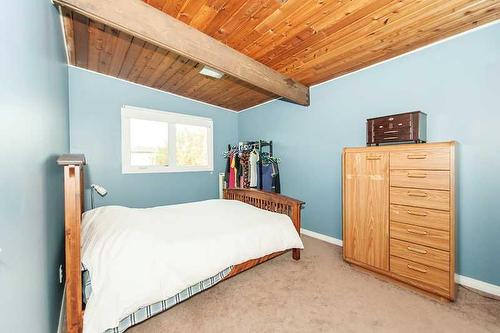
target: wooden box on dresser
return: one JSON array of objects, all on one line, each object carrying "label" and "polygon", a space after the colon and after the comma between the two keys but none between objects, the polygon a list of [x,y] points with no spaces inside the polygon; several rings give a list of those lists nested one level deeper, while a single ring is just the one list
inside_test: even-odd
[{"label": "wooden box on dresser", "polygon": [[346,261],[385,275],[449,300],[455,299],[455,142],[450,142],[438,143],[394,145],[374,147],[343,148],[343,254]]}]

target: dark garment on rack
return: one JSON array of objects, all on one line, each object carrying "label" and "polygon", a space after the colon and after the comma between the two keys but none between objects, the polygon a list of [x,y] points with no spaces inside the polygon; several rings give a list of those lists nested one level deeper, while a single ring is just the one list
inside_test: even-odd
[{"label": "dark garment on rack", "polygon": [[230,171],[230,167],[231,161],[230,163],[231,156],[230,152],[227,157],[226,167],[225,172],[225,179],[227,188],[229,188],[229,183]]},{"label": "dark garment on rack", "polygon": [[280,182],[278,164],[275,162],[271,162],[273,163],[263,164],[262,169],[262,190],[270,192],[280,193],[281,189],[280,186]]},{"label": "dark garment on rack", "polygon": [[237,152],[234,154],[235,162],[235,179],[236,177],[235,183],[235,187],[240,187],[240,174],[241,176],[240,169],[240,158],[238,153]]},{"label": "dark garment on rack", "polygon": [[262,176],[261,172],[262,164],[260,158],[257,164],[257,189],[262,189],[262,182],[261,176]]},{"label": "dark garment on rack", "polygon": [[238,160],[238,168],[239,186],[242,187],[243,187],[243,185],[241,181],[241,177],[243,176],[243,157],[242,159],[243,153],[239,153]]},{"label": "dark garment on rack", "polygon": [[262,190],[269,192],[274,192],[272,185],[273,181],[273,175],[272,177],[273,171],[273,167],[272,163],[268,164],[263,164],[262,167]]},{"label": "dark garment on rack", "polygon": [[273,163],[274,171],[273,180],[273,184],[274,192],[277,193],[281,193],[280,179],[279,172],[278,163],[274,162]]}]

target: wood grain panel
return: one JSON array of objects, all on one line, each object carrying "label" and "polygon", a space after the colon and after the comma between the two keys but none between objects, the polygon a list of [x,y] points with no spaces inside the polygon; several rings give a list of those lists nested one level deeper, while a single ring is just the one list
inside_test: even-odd
[{"label": "wood grain panel", "polygon": [[[394,5],[389,1],[376,1],[362,11],[357,11],[354,15],[338,16],[336,20],[328,21],[321,31],[297,44],[296,44],[281,52],[275,52],[263,56],[261,61],[275,68],[283,68],[288,66],[293,67],[294,62],[299,61],[304,64],[310,59],[314,59],[350,41],[356,37],[351,34],[369,33],[383,25],[388,18],[393,15],[400,15],[401,7],[407,4],[403,2]],[[289,59],[289,52],[294,54],[292,61]]]},{"label": "wood grain panel", "polygon": [[[351,48],[351,53],[342,55],[346,61],[351,64],[355,56],[360,57],[366,57],[366,51],[371,50],[375,56],[381,55],[384,50],[392,50],[394,45],[398,40],[407,41],[411,38],[415,38],[419,39],[425,36],[426,27],[430,27],[434,31],[438,26],[440,30],[443,24],[461,18],[464,13],[456,6],[451,11],[449,6],[446,6],[439,3],[431,2],[427,2],[425,7],[420,9],[421,14],[410,11],[407,16],[401,19],[407,23],[403,28],[399,25],[391,24],[391,19],[387,25],[375,32],[365,38],[366,43],[359,42],[353,44],[354,48]],[[468,3],[462,2],[462,9],[467,8]],[[324,67],[329,68],[336,65],[332,62]],[[380,40],[384,40],[385,43],[380,43]],[[417,28],[419,33],[414,33]],[[307,65],[314,65],[310,63]],[[467,15],[471,15],[469,12]]]},{"label": "wood grain panel", "polygon": [[99,55],[98,71],[102,73],[109,74],[112,61],[118,39],[120,33],[119,31],[108,26],[105,26],[105,39],[103,42],[103,47]]},{"label": "wood grain panel", "polygon": [[[250,52],[255,52],[255,56],[265,63],[277,68],[277,63],[290,55],[290,53],[294,53],[294,59],[301,61],[304,59],[298,53],[305,51],[321,49],[326,50],[331,49],[331,42],[335,40],[328,36],[346,27],[367,15],[373,14],[373,12],[391,1],[389,0],[365,1],[339,2],[332,2],[326,9],[328,15],[326,20],[317,22],[311,27],[315,30],[306,38],[294,38],[293,32],[289,40],[283,41],[279,35],[273,34],[278,37],[280,42],[275,49],[271,47],[277,40],[259,40],[257,45],[264,45],[255,50],[249,49]],[[308,35],[304,27],[298,24],[294,24],[295,30],[300,36]],[[323,6],[325,3],[317,3],[316,6]],[[304,10],[302,10],[299,17],[303,17]],[[323,29],[317,30],[316,29],[323,26]],[[397,7],[391,6],[394,11]],[[320,7],[322,13],[325,9]],[[327,40],[326,44],[321,42]],[[322,45],[315,45],[320,42]],[[329,45],[330,47],[322,48]],[[315,11],[319,11],[317,7]]]},{"label": "wood grain panel", "polygon": [[129,73],[126,79],[133,82],[138,82],[138,79],[143,70],[144,70],[158,48],[150,43],[145,43],[145,46],[141,50],[141,51]]},{"label": "wood grain panel", "polygon": [[75,64],[76,62],[75,42],[74,39],[74,29],[73,22],[72,13],[69,9],[62,8],[61,13],[63,22],[65,38],[67,51],[68,60],[70,64]]},{"label": "wood grain panel", "polygon": [[144,84],[151,87],[157,88],[162,86],[164,84],[157,85],[156,83],[173,64],[175,62],[176,62],[179,56],[171,52],[168,52],[158,65],[152,72],[149,77],[145,80]]},{"label": "wood grain panel", "polygon": [[156,48],[152,55],[150,59],[146,64],[146,65],[139,75],[136,82],[140,84],[146,84],[153,75],[153,74],[160,65],[164,59],[168,59],[167,55],[168,51],[160,48]]},{"label": "wood grain panel", "polygon": [[128,49],[122,64],[120,67],[120,71],[118,77],[123,79],[127,79],[137,59],[143,50],[145,46],[145,42],[137,38],[132,38]]},{"label": "wood grain panel", "polygon": [[73,17],[74,37],[76,57],[74,65],[81,67],[86,68],[88,63],[88,42],[89,34],[88,29],[89,19],[77,13],[73,13]]},{"label": "wood grain panel", "polygon": [[390,221],[390,234],[391,238],[397,239],[427,246],[445,251],[449,251],[450,247],[449,243],[450,237],[449,232],[416,226]]},{"label": "wood grain panel", "polygon": [[[466,30],[470,29],[499,18],[499,9],[497,4],[495,8],[485,8],[481,9],[476,13],[465,10],[466,6],[463,6],[462,10],[454,8],[448,12],[453,14],[444,18],[439,15],[446,16],[446,13],[438,13],[438,19],[434,19],[429,23],[416,19],[414,24],[395,31],[378,39],[374,40],[369,44],[362,44],[346,53],[339,56],[342,61],[335,62],[331,60],[325,60],[325,63],[316,65],[312,68],[304,67],[297,74],[291,76],[296,79],[307,84],[312,84],[345,74],[398,55]],[[490,15],[492,9],[494,14]]]},{"label": "wood grain panel", "polygon": [[98,72],[99,70],[99,62],[100,52],[102,51],[104,42],[106,40],[105,27],[103,24],[93,21],[89,20],[89,36],[88,59],[88,69]]},{"label": "wood grain panel", "polygon": [[[328,2],[317,1],[310,3],[304,3],[300,10],[295,12],[272,28],[250,46],[245,48],[245,52],[262,61],[267,58],[272,58],[275,49],[276,54],[280,54],[281,48],[286,48],[291,45],[295,45],[301,41],[307,39],[306,35],[313,35],[317,32],[314,28],[314,24],[325,15],[332,15],[337,11],[340,16],[344,15],[348,12],[340,10],[342,6],[342,2]],[[352,2],[350,3],[355,6],[358,1]],[[366,0],[358,2],[366,3]],[[304,36],[301,38],[298,36]]]},{"label": "wood grain panel", "polygon": [[400,258],[391,256],[390,262],[391,266],[391,272],[411,280],[409,282],[419,287],[444,296],[448,296],[450,290],[449,279],[449,275],[447,271],[443,271],[427,265],[424,265]]},{"label": "wood grain panel", "polygon": [[391,170],[391,186],[402,187],[426,189],[446,190],[450,190],[450,175],[449,171],[414,170]]},{"label": "wood grain panel", "polygon": [[439,250],[418,244],[415,244],[395,239],[390,239],[390,252],[391,256],[394,256],[409,260],[426,265],[428,265],[445,271],[449,271],[449,252],[445,251]]},{"label": "wood grain panel", "polygon": [[[496,0],[377,0],[343,1],[293,0],[284,1],[266,0],[143,0],[148,4],[268,66],[306,85],[315,84],[351,72],[500,18],[500,2]],[[64,13],[65,34],[71,63],[81,67],[140,83],[145,85],[235,110],[240,110],[277,97],[251,85],[243,84],[237,80],[222,80],[214,82],[195,73],[201,66],[198,61],[189,62],[175,54],[161,50],[150,51],[148,44],[122,32],[117,37],[109,27],[97,24],[76,13]]]},{"label": "wood grain panel", "polygon": [[81,267],[81,259],[80,255],[81,249],[80,243],[81,233],[81,219],[84,208],[84,175],[83,168],[86,163],[84,155],[66,154],[59,157],[57,161],[58,165],[64,166],[64,203],[65,207],[64,211],[65,219],[64,225],[65,235],[65,269],[66,325],[66,329],[68,333],[78,333],[82,332],[83,324],[82,298]]},{"label": "wood grain panel", "polygon": [[450,195],[449,191],[432,190],[422,189],[412,189],[408,188],[390,187],[390,202],[393,204],[403,205],[417,207],[428,208],[449,211],[450,207]]},{"label": "wood grain panel", "polygon": [[390,220],[392,221],[426,227],[448,231],[450,228],[450,212],[417,207],[402,206],[391,204],[390,207]]},{"label": "wood grain panel", "polygon": [[115,41],[115,46],[110,65],[108,69],[108,74],[115,77],[119,76],[121,69],[130,47],[132,42],[132,36],[129,35],[123,32],[120,32]]},{"label": "wood grain panel", "polygon": [[[440,10],[445,10],[449,8],[449,4],[443,3],[437,3],[431,0],[419,1],[402,2],[397,6],[391,2],[389,8],[382,6],[388,3],[383,1],[375,12],[375,20],[372,19],[371,15],[349,25],[334,25],[324,33],[331,33],[327,40],[320,40],[318,44],[311,47],[314,52],[310,52],[308,55],[301,55],[297,57],[299,63],[288,64],[287,72],[295,71],[302,66],[311,67],[322,64],[329,66],[335,66],[335,63],[328,60],[332,57],[341,55],[345,60],[349,55],[348,51],[356,49],[355,55],[367,45],[380,45],[387,46],[379,42],[384,38],[391,33],[400,29],[402,20],[407,25],[417,22],[422,19],[428,17],[441,13]],[[393,9],[389,13],[387,9]],[[343,19],[347,20],[349,16]]]},{"label": "wood grain panel", "polygon": [[178,88],[183,80],[188,80],[194,75],[200,76],[199,71],[202,68],[198,68],[200,64],[190,60],[188,60],[176,73],[172,75],[169,79],[164,85],[164,87],[171,91],[175,93]]},{"label": "wood grain panel", "polygon": [[285,252],[278,252],[259,258],[249,260],[240,264],[235,265],[231,271],[224,279],[228,279],[259,264],[278,256],[284,253]]},{"label": "wood grain panel", "polygon": [[[389,270],[389,215],[388,211],[389,201],[389,174],[388,170],[389,158],[389,153],[374,151],[370,153],[345,153],[344,158],[344,238],[351,240],[344,245],[344,256],[383,270]],[[358,205],[361,201],[365,205]]]}]

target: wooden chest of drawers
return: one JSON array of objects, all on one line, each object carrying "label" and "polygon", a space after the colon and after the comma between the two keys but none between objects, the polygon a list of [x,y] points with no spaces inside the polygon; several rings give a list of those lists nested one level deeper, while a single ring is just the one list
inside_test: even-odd
[{"label": "wooden chest of drawers", "polygon": [[426,141],[426,114],[420,111],[414,111],[416,112],[411,112],[386,116],[375,118],[367,119],[367,145],[377,145],[387,143],[410,142],[421,143]]},{"label": "wooden chest of drawers", "polygon": [[455,299],[455,191],[454,142],[410,145],[395,145],[379,147],[345,148],[343,159],[343,209],[344,255],[345,260],[451,300]]}]

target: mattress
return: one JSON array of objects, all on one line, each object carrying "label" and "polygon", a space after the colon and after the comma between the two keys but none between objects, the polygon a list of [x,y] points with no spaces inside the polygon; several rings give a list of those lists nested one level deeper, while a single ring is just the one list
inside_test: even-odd
[{"label": "mattress", "polygon": [[[86,212],[82,220],[82,265],[86,268],[91,279],[92,292],[87,298],[83,329],[84,333],[101,333],[132,325],[139,318],[147,318],[161,311],[167,305],[186,298],[179,294],[188,295],[203,290],[224,278],[229,273],[232,266],[276,252],[303,247],[299,236],[288,216],[256,208],[250,205],[235,200],[209,200],[199,202],[142,209],[136,209],[117,206],[102,207]],[[129,322],[122,325],[124,319]]]}]

